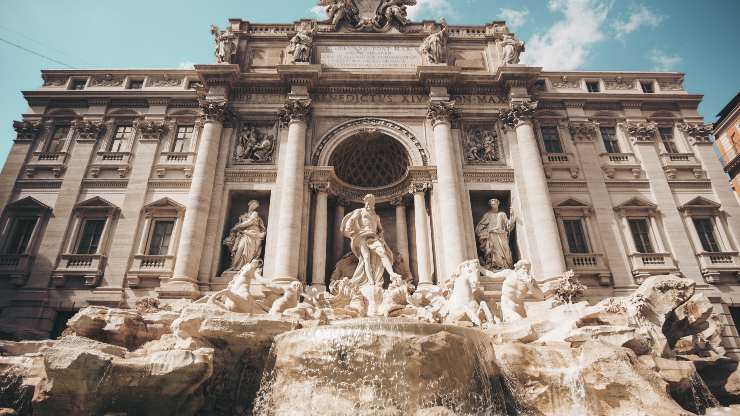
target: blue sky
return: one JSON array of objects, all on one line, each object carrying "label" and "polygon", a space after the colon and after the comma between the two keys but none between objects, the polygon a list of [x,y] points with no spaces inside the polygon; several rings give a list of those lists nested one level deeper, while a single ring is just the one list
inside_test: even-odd
[{"label": "blue sky", "polygon": [[[685,86],[690,92],[706,95],[700,110],[707,121],[713,121],[717,112],[740,90],[740,55],[737,48],[740,31],[740,0],[420,0],[410,13],[415,20],[445,17],[450,24],[481,24],[494,20],[507,20],[510,26],[528,45],[523,61],[553,70],[665,70],[686,72]],[[165,68],[213,61],[209,24],[224,27],[229,16],[257,22],[290,22],[303,17],[314,17],[316,0],[223,0],[210,2],[190,0],[128,0],[122,3],[103,0],[0,0],[0,160],[3,164],[13,140],[12,120],[19,119],[26,107],[19,91],[38,88],[41,83],[39,71],[46,68],[63,68],[60,62],[76,68]],[[53,62],[11,45],[7,41],[57,61]]]}]

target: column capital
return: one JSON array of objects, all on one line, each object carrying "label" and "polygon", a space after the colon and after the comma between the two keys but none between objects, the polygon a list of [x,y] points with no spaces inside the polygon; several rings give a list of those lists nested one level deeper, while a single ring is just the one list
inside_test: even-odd
[{"label": "column capital", "polygon": [[448,101],[430,101],[427,114],[427,118],[431,120],[434,125],[441,123],[451,123],[460,117],[460,111],[456,106],[455,101],[452,100]]},{"label": "column capital", "polygon": [[569,122],[569,128],[572,140],[575,142],[590,142],[594,141],[598,131],[599,123],[594,121],[583,121],[579,122]]},{"label": "column capital", "polygon": [[430,190],[432,186],[431,182],[412,182],[409,186],[409,191],[407,191],[411,194],[420,193],[425,193]]},{"label": "column capital", "polygon": [[510,109],[502,112],[500,118],[505,125],[511,128],[515,128],[523,123],[531,122],[538,105],[538,101],[528,100],[512,101],[510,104]]},{"label": "column capital", "polygon": [[711,140],[710,138],[713,132],[714,124],[694,123],[682,123],[678,125],[679,129],[685,133],[689,137],[689,141],[691,145],[711,144]]},{"label": "column capital", "polygon": [[404,206],[405,206],[405,200],[403,196],[400,196],[390,201],[390,205],[395,207]]},{"label": "column capital", "polygon": [[312,112],[312,103],[311,99],[289,99],[279,113],[279,118],[281,125],[286,126],[294,121],[307,122]]},{"label": "column capital", "polygon": [[323,193],[327,194],[330,190],[331,186],[328,182],[315,182],[310,184],[310,188],[313,192],[318,193]]},{"label": "column capital", "polygon": [[13,121],[13,129],[16,131],[17,135],[16,141],[32,141],[36,138],[39,133],[43,128],[43,124],[39,121],[27,121]]},{"label": "column capital", "polygon": [[93,141],[97,140],[100,135],[106,130],[107,124],[101,120],[76,120],[72,122],[72,127],[76,130],[78,137],[77,141]]},{"label": "column capital", "polygon": [[146,140],[159,141],[163,135],[168,129],[167,123],[163,120],[147,120],[137,119],[134,123],[134,127],[141,135],[141,140]]},{"label": "column capital", "polygon": [[625,128],[632,143],[650,143],[655,141],[657,130],[657,124],[653,122],[643,121],[638,122],[633,122],[619,123]]},{"label": "column capital", "polygon": [[229,106],[228,100],[223,98],[219,99],[210,99],[204,98],[199,100],[199,105],[205,122],[218,122],[222,123],[231,115],[232,111]]}]

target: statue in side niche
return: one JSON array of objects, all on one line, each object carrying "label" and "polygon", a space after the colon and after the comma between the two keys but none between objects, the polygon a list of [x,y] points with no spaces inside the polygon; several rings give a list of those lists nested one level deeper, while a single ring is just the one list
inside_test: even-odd
[{"label": "statue in side niche", "polygon": [[259,201],[253,200],[248,202],[248,211],[240,216],[237,223],[230,231],[223,243],[230,249],[231,255],[231,265],[229,270],[239,270],[245,265],[260,257],[262,251],[262,247],[266,232],[265,226],[257,211],[259,207]]},{"label": "statue in side niche", "polygon": [[435,64],[444,63],[446,59],[447,38],[448,34],[446,21],[443,19],[440,24],[442,29],[438,32],[430,34],[423,42],[420,48],[420,52],[426,64]]},{"label": "statue in side niche", "polygon": [[375,198],[371,193],[362,198],[366,206],[355,210],[344,217],[341,223],[341,230],[344,236],[350,239],[352,253],[360,260],[352,277],[353,282],[360,286],[368,284],[373,286],[382,285],[384,271],[387,271],[391,279],[402,276],[393,270],[393,254],[383,237],[383,229],[381,225],[380,218],[375,211]]},{"label": "statue in side niche", "polygon": [[516,220],[513,214],[509,217],[504,213],[499,211],[500,201],[494,198],[488,201],[490,208],[477,225],[475,229],[475,233],[478,238],[483,257],[482,265],[488,269],[492,270],[505,269],[510,269],[513,264],[512,254],[509,242],[509,234],[515,226]]},{"label": "statue in side niche", "polygon": [[502,60],[504,65],[514,64],[518,64],[520,60],[520,54],[525,50],[524,46],[524,42],[520,41],[510,34],[503,34],[503,40],[501,41],[503,49],[503,58]]}]

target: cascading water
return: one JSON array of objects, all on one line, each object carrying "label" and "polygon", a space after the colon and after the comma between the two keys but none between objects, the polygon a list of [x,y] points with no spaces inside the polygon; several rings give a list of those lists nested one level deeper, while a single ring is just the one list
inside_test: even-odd
[{"label": "cascading water", "polygon": [[482,331],[450,325],[431,324],[395,319],[363,319],[342,322],[332,325],[289,332],[278,337],[273,346],[274,366],[263,378],[254,413],[261,416],[300,415],[386,414],[412,415],[419,411],[441,406],[460,415],[500,415],[511,414],[506,412],[506,395],[500,382],[492,345]]}]

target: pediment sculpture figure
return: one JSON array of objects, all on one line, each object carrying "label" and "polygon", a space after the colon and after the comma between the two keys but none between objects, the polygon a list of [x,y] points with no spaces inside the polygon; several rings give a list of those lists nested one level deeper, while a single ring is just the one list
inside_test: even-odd
[{"label": "pediment sculpture figure", "polygon": [[509,217],[504,213],[499,211],[500,201],[494,198],[488,201],[490,209],[483,216],[475,228],[475,233],[478,238],[483,257],[482,265],[491,270],[506,269],[510,269],[513,264],[512,254],[509,242],[509,234],[515,226],[516,220],[513,214]]},{"label": "pediment sculpture figure", "polygon": [[504,65],[514,64],[518,64],[520,61],[520,54],[525,50],[525,46],[524,42],[517,39],[511,34],[503,34],[503,40],[501,41],[503,49],[503,58],[502,60]]},{"label": "pediment sculpture figure", "polygon": [[420,52],[426,64],[435,64],[444,63],[446,60],[447,38],[448,34],[446,21],[442,18],[440,31],[428,35],[423,42],[420,48]]},{"label": "pediment sculpture figure", "polygon": [[341,223],[341,230],[344,236],[350,239],[352,252],[359,261],[351,280],[359,286],[368,285],[383,285],[383,271],[387,271],[392,279],[402,276],[393,270],[393,253],[383,237],[383,229],[378,215],[375,211],[375,198],[371,193],[362,198],[366,206],[355,210],[344,217]]},{"label": "pediment sculpture figure", "polygon": [[236,54],[237,48],[236,35],[230,30],[220,31],[218,27],[214,25],[211,25],[211,32],[215,39],[215,49],[214,53],[216,58],[217,63],[232,63],[233,58]]},{"label": "pediment sculpture figure", "polygon": [[302,27],[291,39],[288,48],[288,52],[291,57],[291,63],[310,63],[311,59],[313,40],[316,30],[315,28],[307,29]]},{"label": "pediment sculpture figure", "polygon": [[259,207],[259,201],[253,200],[248,203],[248,211],[240,216],[236,225],[233,226],[228,235],[222,243],[230,249],[231,259],[231,264],[229,270],[237,271],[254,260],[260,258],[264,239],[266,234],[265,226],[257,211]]}]

